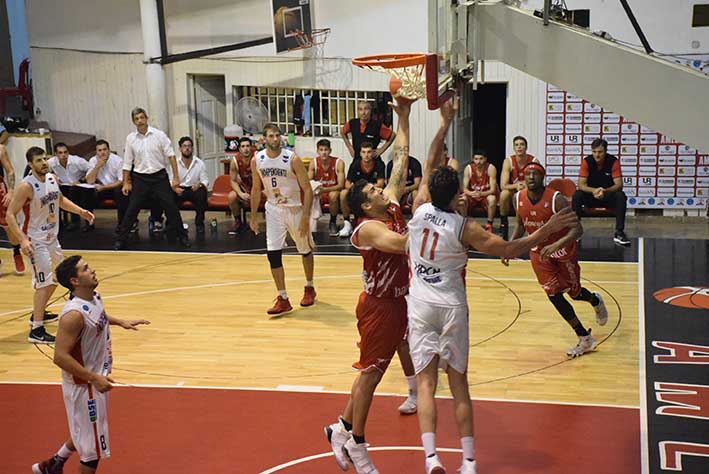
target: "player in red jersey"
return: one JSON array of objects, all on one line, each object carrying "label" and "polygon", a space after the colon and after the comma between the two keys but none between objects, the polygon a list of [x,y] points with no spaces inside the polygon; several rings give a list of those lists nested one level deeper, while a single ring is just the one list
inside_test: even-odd
[{"label": "player in red jersey", "polygon": [[[574,300],[588,302],[593,306],[598,324],[602,326],[606,324],[608,317],[607,310],[600,294],[596,292],[592,293],[580,284],[580,269],[577,258],[577,241],[584,232],[580,222],[573,229],[560,231],[550,236],[530,251],[530,259],[538,281],[557,310],[579,337],[577,345],[567,351],[568,357],[577,357],[594,350],[597,344],[589,329],[585,328],[578,318],[571,304],[563,297],[566,292]],[[526,187],[517,194],[515,204],[517,215],[517,224],[512,236],[512,240],[522,237],[525,232],[532,234],[548,221],[552,215],[569,206],[568,202],[562,194],[544,185],[545,170],[539,163],[531,162],[523,170]]]},{"label": "player in red jersey", "polygon": [[472,209],[476,207],[480,207],[487,210],[487,224],[484,226],[486,231],[492,233],[494,217],[497,209],[498,194],[497,181],[497,171],[495,166],[487,161],[487,157],[485,152],[481,150],[474,151],[473,162],[466,166],[464,173],[463,190],[464,197],[462,213],[464,216],[468,216]]},{"label": "player in red jersey", "polygon": [[501,190],[499,199],[500,207],[501,223],[500,230],[504,239],[508,239],[508,216],[511,210],[514,195],[525,187],[524,175],[522,170],[530,162],[537,161],[534,156],[527,153],[527,141],[525,137],[521,136],[516,136],[513,140],[513,144],[514,154],[508,157],[503,163],[500,179],[500,186]]},{"label": "player in red jersey", "polygon": [[320,183],[317,193],[320,199],[321,208],[329,204],[330,223],[329,224],[329,232],[331,236],[337,236],[339,232],[336,221],[339,210],[340,194],[345,185],[345,166],[344,161],[336,157],[330,155],[331,151],[331,142],[326,139],[322,139],[317,142],[317,156],[310,163],[308,169],[308,178]]},{"label": "player in red jersey", "polygon": [[408,261],[405,253],[406,225],[398,200],[404,192],[409,152],[409,117],[411,101],[399,98],[396,105],[391,104],[399,118],[397,134],[394,144],[394,167],[388,184],[384,190],[362,179],[356,182],[350,189],[347,197],[349,206],[359,221],[350,240],[363,257],[363,270],[364,290],[360,296],[356,310],[360,339],[360,359],[352,366],[360,371],[353,384],[350,398],[340,420],[324,429],[331,445],[338,465],[345,471],[352,462],[357,473],[378,474],[368,455],[364,434],[365,423],[375,390],[405,334],[407,326],[406,300],[405,296],[408,292]]},{"label": "player in red jersey", "polygon": [[[13,258],[15,266],[15,274],[22,275],[25,271],[25,265],[20,250],[20,244],[8,230],[6,218],[6,213],[12,198],[15,186],[15,179],[16,177],[13,166],[6,151],[3,140],[7,133],[0,123],[0,227],[4,228],[13,249]],[[0,259],[0,268],[2,263]]]},{"label": "player in red jersey", "polygon": [[[249,137],[243,137],[239,139],[238,153],[230,160],[230,182],[232,189],[228,196],[228,203],[235,221],[228,234],[236,234],[245,228],[241,220],[241,211],[242,207],[250,209],[250,196],[252,185],[252,175],[250,163],[254,153],[254,147]],[[260,203],[260,207],[264,206],[267,197],[262,193],[262,198]]]}]

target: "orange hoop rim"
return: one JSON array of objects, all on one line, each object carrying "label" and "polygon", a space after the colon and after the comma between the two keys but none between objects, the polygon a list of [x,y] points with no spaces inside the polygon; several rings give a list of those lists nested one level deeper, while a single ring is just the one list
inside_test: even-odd
[{"label": "orange hoop rim", "polygon": [[413,66],[424,65],[426,61],[426,53],[390,53],[388,54],[381,54],[357,57],[352,59],[352,64],[359,67],[379,67],[387,69],[403,68]]}]

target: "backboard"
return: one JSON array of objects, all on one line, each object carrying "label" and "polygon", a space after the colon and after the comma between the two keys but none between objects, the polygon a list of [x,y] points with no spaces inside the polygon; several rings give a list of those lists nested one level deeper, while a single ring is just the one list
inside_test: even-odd
[{"label": "backboard", "polygon": [[294,50],[303,49],[302,42],[298,40],[304,34],[309,38],[312,33],[311,6],[311,0],[271,0],[273,17],[273,32],[276,49],[276,53],[281,53]]}]

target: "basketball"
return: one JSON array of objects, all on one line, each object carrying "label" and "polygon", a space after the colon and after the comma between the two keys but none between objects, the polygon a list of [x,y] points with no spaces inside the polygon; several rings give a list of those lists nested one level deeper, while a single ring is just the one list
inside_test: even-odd
[{"label": "basketball", "polygon": [[666,304],[688,308],[705,309],[709,309],[709,288],[705,287],[672,287],[656,291],[652,294],[656,300]]},{"label": "basketball", "polygon": [[398,96],[398,92],[402,85],[402,84],[401,80],[394,76],[391,76],[389,83],[389,89],[392,96],[392,97],[397,98]]}]

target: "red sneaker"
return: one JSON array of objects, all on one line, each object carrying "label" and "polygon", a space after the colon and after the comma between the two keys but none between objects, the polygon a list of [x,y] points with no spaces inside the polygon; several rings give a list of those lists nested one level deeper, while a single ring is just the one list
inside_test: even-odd
[{"label": "red sneaker", "polygon": [[491,223],[487,223],[484,227],[484,230],[489,233],[493,233],[493,225]]},{"label": "red sneaker", "polygon": [[267,310],[267,314],[272,315],[280,315],[285,314],[292,311],[293,309],[290,303],[288,298],[282,298],[281,296],[277,296],[274,306]]},{"label": "red sneaker", "polygon": [[18,254],[19,255],[14,255],[15,273],[18,275],[23,275],[25,272],[25,266],[22,255]]},{"label": "red sneaker", "polygon": [[308,286],[304,286],[304,293],[303,297],[300,302],[300,307],[306,307],[311,306],[315,303],[316,293],[314,287]]}]

